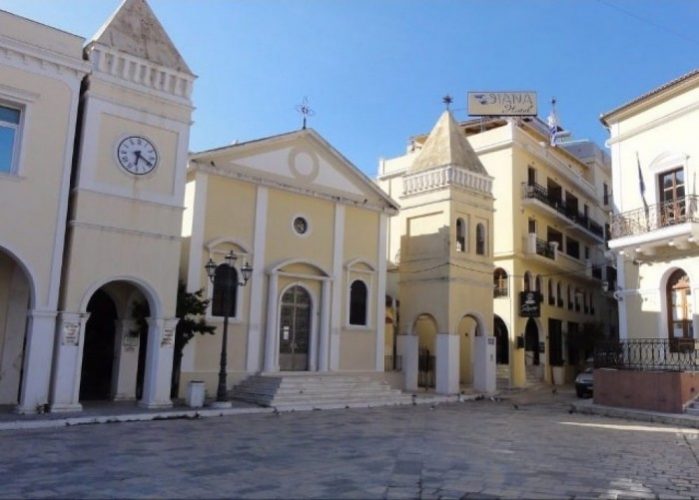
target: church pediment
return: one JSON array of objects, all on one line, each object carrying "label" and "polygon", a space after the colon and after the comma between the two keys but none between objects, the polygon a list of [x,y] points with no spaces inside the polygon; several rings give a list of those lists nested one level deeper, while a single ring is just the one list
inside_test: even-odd
[{"label": "church pediment", "polygon": [[396,204],[381,191],[376,185],[315,132],[311,130],[302,130],[296,132],[194,154],[191,159],[198,164],[253,181],[257,181],[283,189],[288,188],[309,194],[338,199],[389,210],[397,208]]}]

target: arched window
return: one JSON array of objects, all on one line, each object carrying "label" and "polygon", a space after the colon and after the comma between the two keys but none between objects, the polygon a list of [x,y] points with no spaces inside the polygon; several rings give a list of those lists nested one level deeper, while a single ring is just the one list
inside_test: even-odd
[{"label": "arched window", "polygon": [[478,223],[476,227],[476,253],[479,255],[486,255],[486,236],[485,227],[482,223]]},{"label": "arched window", "polygon": [[[542,289],[541,278],[538,274],[535,278],[535,283],[534,281],[535,286],[534,287],[535,291],[539,293],[540,294],[542,293]],[[541,294],[540,297],[541,299]]]},{"label": "arched window", "polygon": [[572,310],[574,306],[573,296],[574,294],[574,290],[572,286],[573,285],[569,285],[567,289],[568,291],[567,298],[568,296],[568,310]]},{"label": "arched window", "polygon": [[523,289],[525,292],[531,290],[531,275],[527,270],[524,274],[523,281]]},{"label": "arched window", "polygon": [[672,273],[667,283],[666,292],[668,331],[669,339],[693,338],[691,291],[690,282],[688,276],[684,271],[680,269]]},{"label": "arched window", "polygon": [[238,274],[235,268],[225,263],[217,266],[214,277],[212,298],[211,303],[211,312],[212,316],[222,316],[236,317],[236,309],[238,282]]},{"label": "arched window", "polygon": [[466,239],[465,235],[466,233],[464,220],[461,218],[457,218],[456,223],[456,252],[466,252]]},{"label": "arched window", "polygon": [[549,279],[548,284],[548,304],[551,305],[555,305],[556,303],[556,299],[554,281],[553,279]]},{"label": "arched window", "polygon": [[504,297],[508,296],[508,284],[507,280],[508,276],[506,271],[501,268],[497,268],[494,272],[494,297]]},{"label": "arched window", "polygon": [[360,280],[356,280],[352,282],[350,290],[350,308],[349,321],[350,325],[367,325],[367,293],[368,293],[366,284]]}]

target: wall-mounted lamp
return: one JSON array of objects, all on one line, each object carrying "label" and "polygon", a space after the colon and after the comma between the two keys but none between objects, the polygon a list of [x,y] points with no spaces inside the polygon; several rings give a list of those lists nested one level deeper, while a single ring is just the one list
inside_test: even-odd
[{"label": "wall-mounted lamp", "polygon": [[[614,299],[618,301],[623,301],[623,294],[622,296],[623,289],[617,286],[615,290],[611,291],[611,293]],[[602,289],[604,293],[606,293],[610,292],[609,287],[609,282],[605,280],[605,281],[602,282]]]}]

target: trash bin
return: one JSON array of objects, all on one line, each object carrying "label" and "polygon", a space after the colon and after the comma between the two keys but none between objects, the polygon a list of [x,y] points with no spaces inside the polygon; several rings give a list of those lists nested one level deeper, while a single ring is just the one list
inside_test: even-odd
[{"label": "trash bin", "polygon": [[186,397],[186,403],[188,407],[194,408],[198,408],[203,407],[205,398],[205,383],[202,381],[198,381],[194,380],[189,382]]}]

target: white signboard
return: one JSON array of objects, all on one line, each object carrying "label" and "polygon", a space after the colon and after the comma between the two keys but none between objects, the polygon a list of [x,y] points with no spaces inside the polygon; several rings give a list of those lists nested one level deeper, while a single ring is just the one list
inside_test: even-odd
[{"label": "white signboard", "polygon": [[468,108],[468,114],[472,116],[537,116],[537,96],[535,92],[518,91],[508,92],[492,92],[484,91],[482,92],[468,92],[467,98]]}]

